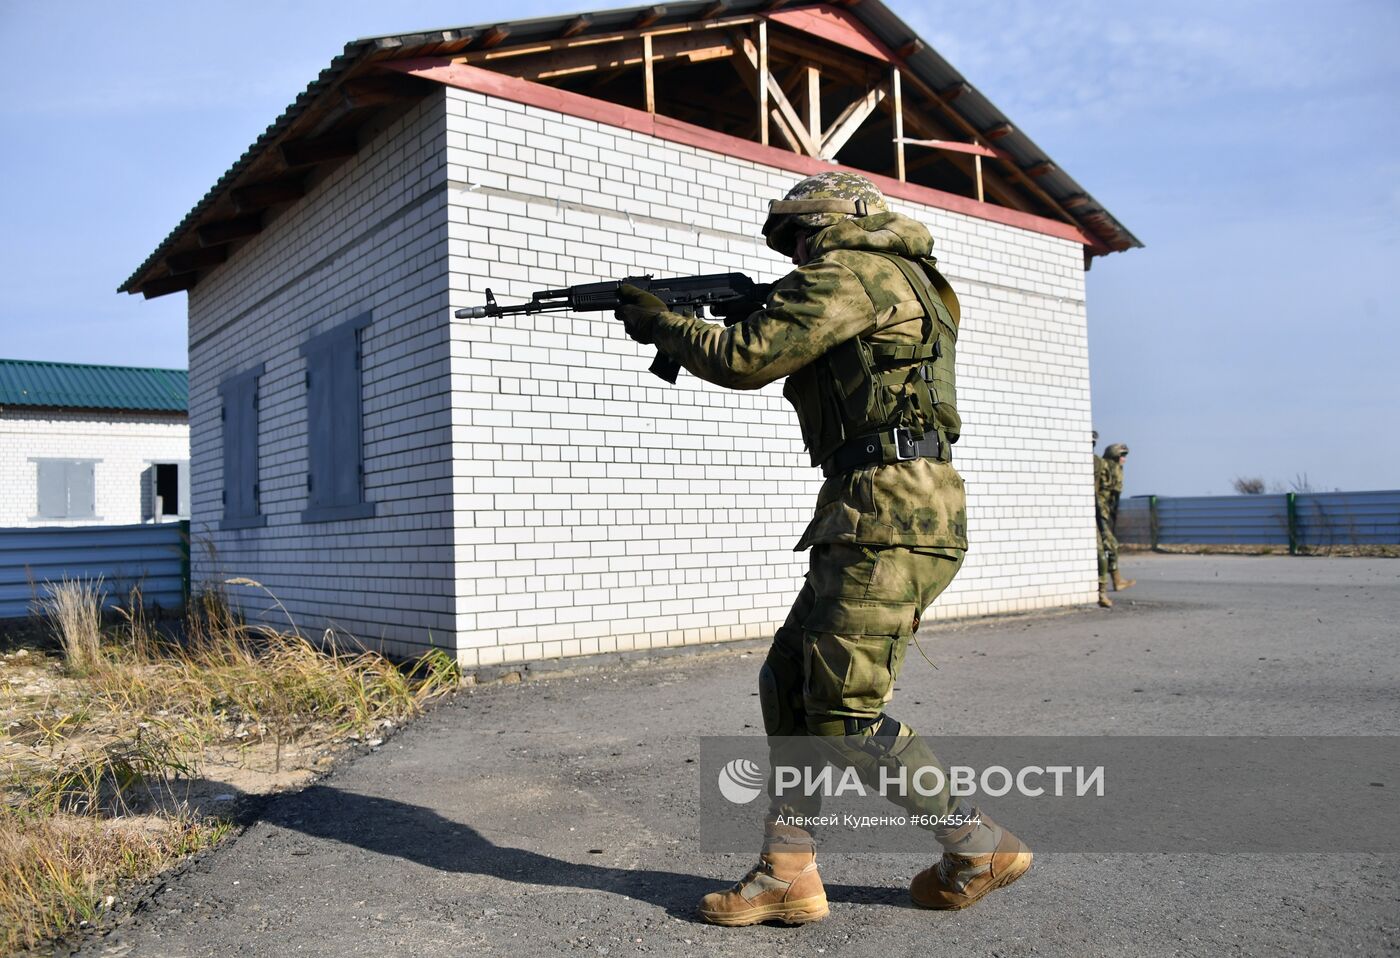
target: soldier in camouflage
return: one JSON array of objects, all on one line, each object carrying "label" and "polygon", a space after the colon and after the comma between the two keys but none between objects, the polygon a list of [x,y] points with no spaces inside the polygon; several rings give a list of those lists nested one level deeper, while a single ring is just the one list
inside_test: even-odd
[{"label": "soldier in camouflage", "polygon": [[[796,547],[811,550],[808,577],[769,652],[758,679],[765,727],[771,741],[804,735],[826,760],[854,766],[872,784],[881,768],[937,766],[939,761],[912,728],[884,714],[909,643],[923,613],[956,576],[967,548],[964,488],[950,456],[962,428],[955,397],[955,347],[960,315],[957,297],[934,265],[931,234],[914,220],[888,211],[880,191],[863,176],[833,171],[806,178],[771,206],[763,232],[769,246],[792,259],[797,268],[773,285],[762,307],[729,328],[667,311],[659,299],[632,287],[622,288],[627,304],[616,313],[636,341],[654,345],[700,378],[732,389],[755,389],[785,377],[784,395],[794,406],[811,463],[826,475],[812,519]],[[826,897],[815,864],[815,839],[809,831],[781,819],[814,814],[821,797],[772,797],[759,864],[730,889],[704,896],[699,914],[715,924],[744,925],[775,919],[796,924],[827,915]],[[952,825],[966,810],[945,794],[894,799],[915,814],[928,816],[945,853],[935,865],[914,876],[910,896],[925,908],[963,908],[1024,874],[1032,859],[1029,848],[986,817]]]},{"label": "soldier in camouflage", "polygon": [[[1095,516],[1097,555],[1098,587],[1098,603],[1100,607],[1111,608],[1113,603],[1108,594],[1108,549],[1105,538],[1112,536],[1107,516],[1105,485],[1107,464],[1095,451],[1093,457],[1093,469],[1095,489]],[[1095,430],[1092,435],[1093,447],[1097,446],[1099,431]]]},{"label": "soldier in camouflage", "polygon": [[1099,604],[1106,607],[1112,605],[1106,593],[1107,581],[1111,581],[1115,592],[1135,586],[1135,580],[1123,578],[1120,574],[1118,560],[1119,544],[1116,538],[1116,520],[1119,501],[1123,488],[1123,462],[1129,452],[1126,444],[1116,443],[1106,447],[1102,458],[1096,457],[1096,497],[1098,520],[1104,556],[1104,564],[1100,571],[1100,593]]}]

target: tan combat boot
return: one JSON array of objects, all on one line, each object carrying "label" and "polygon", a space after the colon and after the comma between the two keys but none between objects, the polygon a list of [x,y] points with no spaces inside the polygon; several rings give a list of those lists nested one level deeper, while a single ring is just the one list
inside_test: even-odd
[{"label": "tan combat boot", "polygon": [[815,861],[815,841],[810,833],[798,827],[769,822],[766,826],[764,848],[758,864],[739,882],[727,890],[706,895],[699,904],[699,914],[704,921],[722,926],[743,926],[773,920],[789,924],[800,924],[819,920],[828,914],[828,903]]},{"label": "tan combat boot", "polygon": [[1114,605],[1107,592],[1107,586],[1103,584],[1099,585],[1098,600],[1098,606],[1105,608],[1110,608]]},{"label": "tan combat boot", "polygon": [[[938,863],[914,876],[910,891],[912,900],[918,905],[931,909],[954,910],[966,908],[994,890],[1011,884],[1029,870],[1033,857],[1029,848],[1008,831],[978,813],[981,820],[955,832],[945,843],[945,851]],[[961,845],[971,845],[991,850],[960,852],[946,850]]]},{"label": "tan combat boot", "polygon": [[1118,571],[1114,570],[1112,574],[1113,585],[1116,592],[1132,587],[1136,583],[1136,579],[1126,579],[1122,578]]}]

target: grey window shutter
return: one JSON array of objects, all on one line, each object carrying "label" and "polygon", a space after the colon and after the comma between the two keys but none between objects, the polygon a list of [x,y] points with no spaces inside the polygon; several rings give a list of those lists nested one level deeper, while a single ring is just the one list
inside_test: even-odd
[{"label": "grey window shutter", "polygon": [[333,478],[335,453],[334,402],[336,371],[334,341],[319,340],[306,354],[308,385],[307,403],[308,457],[308,501],[312,508],[336,504],[333,488]]},{"label": "grey window shutter", "polygon": [[177,513],[180,518],[189,518],[191,512],[189,460],[177,461],[178,477],[178,495],[179,499]]},{"label": "grey window shutter", "polygon": [[46,460],[37,462],[38,498],[38,516],[42,518],[64,518],[68,516],[67,463],[59,460]]},{"label": "grey window shutter", "polygon": [[[257,486],[259,476],[257,387],[265,367],[261,365],[232,377],[221,384],[223,443],[223,519],[236,527],[259,524],[251,521],[259,517]],[[178,464],[179,515],[189,515],[189,490],[188,461]]]},{"label": "grey window shutter", "polygon": [[238,401],[241,412],[238,443],[240,454],[237,479],[242,517],[251,517],[260,512],[256,494],[256,485],[258,478],[258,414],[256,398],[257,386],[257,377],[249,377],[244,381]]},{"label": "grey window shutter", "polygon": [[159,521],[160,517],[157,502],[157,465],[151,465],[142,471],[140,480],[141,490],[141,515],[142,521]]},{"label": "grey window shutter", "polygon": [[362,438],[361,433],[361,384],[358,363],[358,329],[350,329],[334,343],[332,361],[333,371],[330,401],[330,417],[333,448],[330,473],[331,494],[335,505],[350,505],[361,501]]},{"label": "grey window shutter", "polygon": [[302,517],[311,522],[374,516],[375,505],[365,501],[363,486],[363,428],[360,332],[372,321],[368,312],[316,336],[304,343],[301,350],[307,365],[307,406],[308,506]]},{"label": "grey window shutter", "polygon": [[96,517],[95,504],[95,464],[91,462],[69,462],[66,469],[68,492],[68,517],[73,518],[92,518]]},{"label": "grey window shutter", "polygon": [[239,518],[247,514],[243,499],[241,477],[241,465],[245,457],[241,445],[243,437],[242,421],[244,414],[240,398],[241,391],[236,384],[223,392],[223,514],[225,518]]}]

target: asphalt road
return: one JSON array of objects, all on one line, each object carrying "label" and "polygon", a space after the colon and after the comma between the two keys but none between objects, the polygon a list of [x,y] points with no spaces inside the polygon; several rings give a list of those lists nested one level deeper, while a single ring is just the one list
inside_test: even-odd
[{"label": "asphalt road", "polygon": [[[931,913],[909,906],[906,880],[933,855],[825,855],[821,860],[832,908],[827,920],[804,927],[715,928],[693,919],[694,901],[742,875],[753,856],[703,853],[695,840],[697,734],[756,734],[760,719],[754,688],[760,654],[729,652],[464,692],[366,755],[301,793],[273,798],[243,835],[170,880],[126,923],[81,945],[83,956],[833,955],[1320,955],[1393,953],[1400,948],[1400,855],[1043,854],[1023,880],[963,913]],[[937,672],[911,651],[892,712],[927,734],[1400,734],[1400,560],[1147,556],[1124,562],[1139,584],[1114,608],[933,626],[922,633]]]}]

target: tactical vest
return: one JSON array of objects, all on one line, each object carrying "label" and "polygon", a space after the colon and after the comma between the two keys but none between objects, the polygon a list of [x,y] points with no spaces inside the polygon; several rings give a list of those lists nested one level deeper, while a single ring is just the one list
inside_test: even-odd
[{"label": "tactical vest", "polygon": [[[958,440],[962,428],[955,397],[955,349],[960,310],[956,295],[928,257],[915,260],[884,252],[860,251],[865,255],[880,256],[895,265],[903,274],[923,310],[923,339],[916,343],[877,343],[860,336],[843,342],[789,377],[783,394],[794,407],[812,463],[831,475],[844,471],[835,463],[845,460],[853,442],[872,454],[869,461],[888,463],[924,456],[950,462],[950,445]],[[866,292],[877,305],[890,297],[866,285]]]}]

